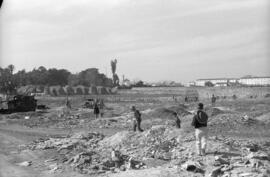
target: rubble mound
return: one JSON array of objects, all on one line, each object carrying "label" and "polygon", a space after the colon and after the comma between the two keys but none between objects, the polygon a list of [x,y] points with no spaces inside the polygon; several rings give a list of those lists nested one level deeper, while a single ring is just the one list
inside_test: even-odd
[{"label": "rubble mound", "polygon": [[270,112],[265,114],[264,114],[255,118],[257,120],[265,124],[270,124]]},{"label": "rubble mound", "polygon": [[[90,132],[83,132],[77,133],[69,137],[42,139],[35,141],[27,147],[34,149],[39,149],[43,150],[50,149],[55,149],[63,156],[58,159],[58,165],[66,165],[70,166],[75,170],[81,173],[93,175],[104,173],[113,173],[127,170],[128,169],[141,169],[148,168],[148,170],[152,170],[147,164],[147,162],[152,163],[158,161],[162,165],[171,165],[175,164],[178,169],[181,169],[181,174],[192,176],[194,172],[200,176],[210,175],[208,176],[219,176],[231,173],[236,175],[239,174],[246,174],[247,171],[250,176],[256,176],[264,173],[268,175],[269,173],[264,171],[270,167],[270,158],[268,152],[268,144],[262,145],[252,142],[247,142],[246,140],[240,141],[231,138],[219,137],[209,137],[209,144],[211,145],[208,149],[208,153],[204,160],[200,157],[195,156],[194,137],[193,132],[186,132],[182,129],[175,129],[162,125],[150,127],[152,128],[143,132],[122,131],[108,137],[98,133]],[[258,171],[251,171],[255,169]]]},{"label": "rubble mound", "polygon": [[119,132],[112,136],[104,138],[99,144],[102,146],[106,147],[110,147],[114,148],[118,146],[119,146],[131,136],[132,136],[133,132],[126,131],[122,131],[120,132]]},{"label": "rubble mound", "polygon": [[214,116],[221,114],[222,114],[225,112],[217,108],[212,108],[211,110],[211,114],[209,115]]},{"label": "rubble mound", "polygon": [[210,121],[212,125],[228,126],[233,129],[234,129],[240,126],[245,125],[249,125],[257,123],[255,122],[257,121],[251,118],[246,115],[231,113],[223,113],[225,114],[220,114],[212,117],[212,119]]},{"label": "rubble mound", "polygon": [[89,122],[88,126],[91,128],[128,128],[130,125],[129,120],[130,122],[130,116],[128,115],[124,115],[116,117],[101,119],[97,119],[90,122]]},{"label": "rubble mound", "polygon": [[[41,139],[35,141],[28,145],[24,146],[25,148],[33,150],[40,150],[55,149],[61,155],[55,159],[59,162],[59,165],[68,165],[72,167],[79,172],[85,174],[97,174],[104,173],[107,171],[121,170],[123,171],[126,169],[136,169],[145,168],[145,164],[129,156],[122,153],[117,149],[110,147],[111,144],[107,144],[106,146],[100,142],[104,139],[104,135],[99,133],[91,132],[81,132],[75,134],[70,137],[57,138]],[[116,139],[109,139],[113,141],[119,138],[120,133],[118,133],[118,136],[115,136]],[[109,142],[109,140],[106,141]]]},{"label": "rubble mound", "polygon": [[209,116],[216,116],[221,114],[232,113],[231,111],[223,107],[206,107],[205,110]]},{"label": "rubble mound", "polygon": [[175,112],[181,116],[185,116],[190,114],[190,112],[186,110],[187,109],[183,106],[171,106],[169,107],[161,107],[153,109],[150,111],[149,109],[146,113],[149,117],[160,118],[172,118],[174,117],[173,114]]},{"label": "rubble mound", "polygon": [[52,149],[56,148],[59,151],[65,149],[72,150],[77,148],[80,146],[86,146],[89,148],[95,148],[97,147],[97,143],[104,138],[104,135],[98,133],[92,132],[80,132],[82,133],[77,133],[70,137],[60,138],[40,139],[27,146],[32,150],[39,149]]},{"label": "rubble mound", "polygon": [[178,145],[177,137],[178,138],[180,130],[173,129],[175,130],[170,129],[165,126],[161,125],[159,126],[154,126],[150,129],[146,131],[141,133],[124,131],[116,134],[110,137],[104,139],[99,143],[105,147],[117,147],[126,154],[135,158],[141,160],[145,157],[154,158],[165,160],[170,160],[172,157],[172,149]]}]

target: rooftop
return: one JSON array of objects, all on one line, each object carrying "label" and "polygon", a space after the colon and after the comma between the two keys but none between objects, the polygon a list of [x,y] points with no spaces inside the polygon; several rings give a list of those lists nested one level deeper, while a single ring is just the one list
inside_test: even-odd
[{"label": "rooftop", "polygon": [[197,79],[197,81],[201,81],[210,80],[235,80],[238,78],[209,78],[207,79]]},{"label": "rooftop", "polygon": [[247,79],[260,78],[270,78],[270,76],[245,76],[240,78],[241,79]]}]

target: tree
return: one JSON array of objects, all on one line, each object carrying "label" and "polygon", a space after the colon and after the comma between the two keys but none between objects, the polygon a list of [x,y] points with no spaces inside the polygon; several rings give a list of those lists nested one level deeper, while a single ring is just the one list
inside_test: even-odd
[{"label": "tree", "polygon": [[115,60],[111,60],[111,64],[112,74],[115,74],[116,72],[117,59],[113,59]]},{"label": "tree", "polygon": [[32,71],[27,73],[27,85],[47,85],[48,83],[49,77],[48,72],[46,68],[42,66],[40,66],[40,68],[39,66],[37,70],[35,67]]},{"label": "tree", "polygon": [[72,86],[76,86],[79,85],[79,78],[78,74],[71,74],[68,78],[68,85]]},{"label": "tree", "polygon": [[205,86],[208,87],[214,87],[214,85],[211,81],[207,81],[206,83],[205,81]]},{"label": "tree", "polygon": [[11,64],[10,66],[9,64],[7,68],[11,74],[12,75],[15,68],[15,66]]},{"label": "tree", "polygon": [[88,87],[92,85],[99,86],[107,86],[111,87],[113,84],[111,79],[107,78],[105,74],[99,73],[99,72],[97,68],[89,68],[77,74],[71,74],[68,80],[69,85],[73,86],[82,85],[86,86]]},{"label": "tree", "polygon": [[115,59],[113,60],[111,60],[111,66],[113,78],[113,84],[114,86],[118,86],[119,84],[119,78],[117,74],[116,75],[116,70],[117,60]]},{"label": "tree", "polygon": [[28,80],[26,71],[24,69],[19,71],[15,74],[14,75],[14,80],[17,86],[24,86],[28,84],[29,82],[29,80]]},{"label": "tree", "polygon": [[68,84],[68,79],[71,73],[68,71],[64,69],[56,70],[58,69],[52,68],[54,69],[49,69],[48,72],[48,85],[59,85],[63,86]]},{"label": "tree", "polygon": [[[62,69],[50,68],[52,69],[47,69],[43,66],[35,68],[31,71],[27,72],[24,70],[20,70],[16,73],[14,73],[14,66],[12,65],[7,66],[9,67],[3,68],[0,67],[0,91],[4,93],[13,93],[16,89],[18,87],[29,85],[37,86],[41,88],[45,86],[61,85],[62,86],[68,85],[75,86],[80,85],[89,86],[93,85],[100,86],[106,86],[110,87],[114,85],[112,79],[108,78],[104,74],[100,73],[97,68],[91,68],[84,70],[77,74],[71,74],[68,70]],[[115,72],[116,65],[114,70]]]},{"label": "tree", "polygon": [[141,80],[137,82],[132,86],[137,87],[144,87],[145,86],[143,80],[142,82]]},{"label": "tree", "polygon": [[16,85],[15,80],[13,74],[14,66],[12,65],[10,65],[6,68],[1,68],[0,66],[0,92],[4,93],[5,94],[11,94],[16,92]]}]

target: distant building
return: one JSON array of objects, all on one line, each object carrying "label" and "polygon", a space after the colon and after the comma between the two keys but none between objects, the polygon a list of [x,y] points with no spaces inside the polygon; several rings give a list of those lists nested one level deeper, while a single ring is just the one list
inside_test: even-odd
[{"label": "distant building", "polygon": [[[239,79],[237,78],[221,78],[203,79],[199,79],[194,82],[195,84],[193,85],[198,86],[205,86],[206,81],[207,82],[211,82],[214,86],[218,87],[220,86],[224,87],[225,86],[238,85],[255,86],[270,86],[270,77],[260,77],[250,76],[246,76]],[[192,83],[191,81],[190,83]]]},{"label": "distant building", "polygon": [[193,81],[190,82],[186,83],[185,82],[184,86],[189,87],[195,86],[196,83]]},{"label": "distant building", "polygon": [[218,82],[213,86],[218,87],[224,87],[228,86],[228,82]]},{"label": "distant building", "polygon": [[266,76],[268,77],[262,77],[246,76],[248,77],[243,77],[239,79],[239,83],[243,85],[252,86],[270,86],[270,77]]},{"label": "distant building", "polygon": [[122,82],[122,85],[130,87],[128,86],[131,86],[131,84],[130,80],[126,79],[125,78]]},{"label": "distant building", "polygon": [[195,81],[195,86],[205,86],[206,81],[207,82],[212,82],[210,83],[214,84],[214,86],[227,86],[231,83],[237,83],[238,81],[238,79],[234,78],[213,78],[211,79],[199,79]]}]

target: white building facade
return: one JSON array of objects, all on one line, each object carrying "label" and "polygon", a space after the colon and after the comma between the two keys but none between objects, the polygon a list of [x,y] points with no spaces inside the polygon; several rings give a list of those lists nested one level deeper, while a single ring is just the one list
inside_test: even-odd
[{"label": "white building facade", "polygon": [[240,79],[239,78],[239,83],[244,85],[251,86],[270,86],[270,77],[244,77]]},{"label": "white building facade", "polygon": [[199,79],[195,81],[195,86],[205,86],[206,81],[207,82],[211,82],[214,86],[227,86],[237,84],[248,86],[270,86],[270,77],[254,77],[251,76],[247,77],[243,77],[239,79],[237,78],[222,78],[204,79]]},{"label": "white building facade", "polygon": [[207,82],[210,82],[214,84],[214,86],[228,86],[229,83],[237,83],[238,81],[238,79],[234,78],[214,78],[212,79],[199,79],[195,81],[195,85],[198,86],[205,86],[206,81]]}]

